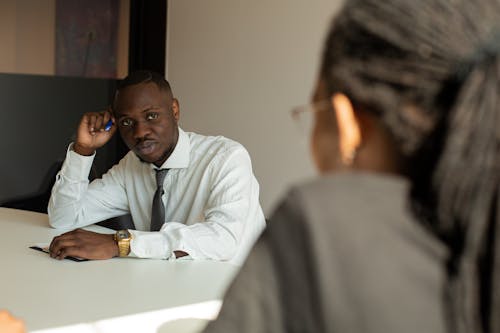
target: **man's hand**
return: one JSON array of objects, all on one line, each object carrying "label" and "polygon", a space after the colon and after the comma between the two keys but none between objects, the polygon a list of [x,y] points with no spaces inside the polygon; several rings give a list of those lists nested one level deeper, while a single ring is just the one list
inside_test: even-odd
[{"label": "man's hand", "polygon": [[[76,141],[73,146],[74,151],[79,154],[89,156],[93,154],[95,150],[101,147],[111,139],[115,132],[117,127],[115,124],[115,120],[110,111],[104,111],[100,112],[91,112],[84,114],[79,124]],[[106,125],[109,120],[112,120],[113,124],[107,132],[105,129]]]},{"label": "man's hand", "polygon": [[119,255],[119,250],[112,234],[102,234],[88,231],[81,229],[77,229],[73,231],[68,232],[54,238],[49,246],[50,257],[61,260],[68,256],[90,259],[108,259]]}]

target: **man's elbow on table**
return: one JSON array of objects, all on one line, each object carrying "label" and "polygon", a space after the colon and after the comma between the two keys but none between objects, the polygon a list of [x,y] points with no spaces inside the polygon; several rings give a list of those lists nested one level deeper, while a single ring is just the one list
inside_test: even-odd
[{"label": "man's elbow on table", "polygon": [[72,223],[70,218],[65,214],[60,214],[62,213],[57,212],[57,209],[55,209],[49,205],[48,208],[48,218],[49,226],[56,229],[61,229],[66,228],[76,227],[76,218]]}]

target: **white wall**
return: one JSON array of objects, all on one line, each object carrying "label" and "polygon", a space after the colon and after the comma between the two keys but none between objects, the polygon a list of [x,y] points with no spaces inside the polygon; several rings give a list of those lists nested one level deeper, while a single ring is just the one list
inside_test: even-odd
[{"label": "white wall", "polygon": [[307,142],[294,125],[290,116],[291,107],[308,103],[315,82],[323,42],[332,16],[340,4],[340,0],[317,0],[313,1],[297,0],[170,0],[168,4],[167,51],[167,77],[181,106],[181,126],[186,130],[213,135],[220,134],[241,142],[249,151],[253,161],[254,171],[261,186],[261,201],[265,214],[269,216],[279,199],[291,184],[314,174],[314,169],[310,160]]}]

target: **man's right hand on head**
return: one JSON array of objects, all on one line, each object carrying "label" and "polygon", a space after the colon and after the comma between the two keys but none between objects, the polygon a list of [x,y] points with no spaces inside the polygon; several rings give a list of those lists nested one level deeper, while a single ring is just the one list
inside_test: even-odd
[{"label": "man's right hand on head", "polygon": [[[99,148],[109,141],[116,131],[116,126],[115,119],[109,111],[102,111],[100,112],[91,112],[84,114],[79,124],[76,141],[73,146],[73,150],[80,155],[90,156]],[[113,122],[111,127],[107,132],[105,129],[109,119]]]}]

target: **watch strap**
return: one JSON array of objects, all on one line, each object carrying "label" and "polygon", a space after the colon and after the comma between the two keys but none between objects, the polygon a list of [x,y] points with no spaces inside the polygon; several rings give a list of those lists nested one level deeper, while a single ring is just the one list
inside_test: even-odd
[{"label": "watch strap", "polygon": [[[121,230],[116,232],[114,236],[114,237],[119,249],[119,257],[126,257],[129,255],[130,251],[130,242],[132,238],[132,236],[128,230]],[[128,235],[128,237],[125,237],[121,236],[125,231]]]}]

